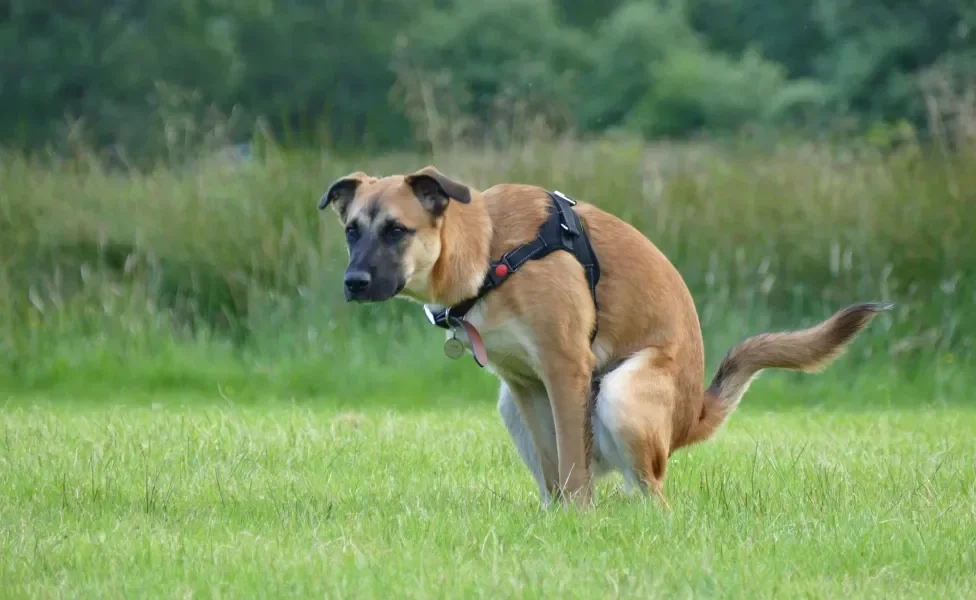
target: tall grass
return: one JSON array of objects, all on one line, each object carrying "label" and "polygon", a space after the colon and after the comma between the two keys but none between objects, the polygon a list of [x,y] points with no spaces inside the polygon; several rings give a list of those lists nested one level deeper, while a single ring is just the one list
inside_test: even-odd
[{"label": "tall grass", "polygon": [[260,381],[287,394],[357,391],[384,395],[416,378],[418,388],[438,376],[454,383],[457,393],[487,389],[470,375],[474,366],[446,362],[439,350],[441,335],[427,328],[416,306],[397,302],[375,307],[344,304],[339,282],[345,259],[340,228],[331,214],[319,215],[314,206],[330,180],[359,168],[377,175],[417,169],[429,163],[481,189],[500,182],[519,181],[553,188],[598,205],[639,227],[668,255],[684,275],[698,303],[712,365],[733,342],[760,329],[808,324],[851,301],[894,300],[898,308],[872,326],[846,363],[854,366],[872,357],[907,372],[919,365],[966,365],[972,361],[976,265],[976,153],[932,153],[913,143],[888,153],[861,146],[799,143],[770,146],[685,144],[646,145],[625,139],[585,140],[528,135],[505,148],[456,144],[426,155],[392,155],[350,160],[324,153],[291,152],[263,143],[250,161],[234,161],[218,156],[186,165],[135,172],[108,168],[84,153],[54,162],[8,153],[0,155],[0,361],[6,385],[39,388],[86,381],[91,385],[173,386],[231,384],[253,391]]}]

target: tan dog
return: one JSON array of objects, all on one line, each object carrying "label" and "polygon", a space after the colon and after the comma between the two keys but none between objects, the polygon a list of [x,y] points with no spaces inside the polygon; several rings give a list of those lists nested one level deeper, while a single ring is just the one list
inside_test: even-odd
[{"label": "tan dog", "polygon": [[[634,227],[591,205],[579,203],[576,207],[603,270],[597,287],[598,315],[580,264],[570,252],[558,251],[524,264],[508,281],[479,300],[465,318],[481,334],[490,369],[502,380],[497,408],[519,452],[536,479],[544,504],[564,491],[585,505],[591,503],[592,478],[614,471],[622,472],[628,487],[661,498],[667,460],[676,449],[710,438],[736,407],[757,372],[772,367],[811,371],[826,367],[884,306],[873,302],[847,307],[812,329],[754,336],[729,350],[709,388],[704,388],[704,351],[699,321],[693,299],[680,274],[663,254]],[[319,202],[320,210],[331,204],[345,225],[350,261],[344,280],[347,301],[374,302],[400,296],[444,308],[476,296],[492,259],[534,238],[548,215],[550,199],[545,190],[531,185],[502,184],[479,192],[428,167],[413,174],[374,178],[360,172],[336,180]],[[592,344],[589,335],[596,324],[598,333]]]}]

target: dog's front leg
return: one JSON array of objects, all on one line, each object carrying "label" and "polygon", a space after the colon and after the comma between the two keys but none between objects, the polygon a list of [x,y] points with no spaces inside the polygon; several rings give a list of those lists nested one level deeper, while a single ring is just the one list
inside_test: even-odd
[{"label": "dog's front leg", "polygon": [[498,409],[520,455],[532,473],[539,487],[540,498],[544,507],[548,506],[554,496],[558,496],[558,470],[556,437],[549,398],[544,386],[522,386],[503,383],[500,390]]},{"label": "dog's front leg", "polygon": [[557,445],[559,481],[561,490],[580,505],[586,507],[592,503],[592,485],[587,444],[587,415],[593,359],[592,353],[587,348],[584,358],[560,357],[546,365],[546,386],[552,409]]}]

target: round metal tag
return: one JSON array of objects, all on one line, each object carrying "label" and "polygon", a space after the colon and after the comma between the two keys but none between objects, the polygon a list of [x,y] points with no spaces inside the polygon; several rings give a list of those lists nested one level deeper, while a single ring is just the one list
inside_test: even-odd
[{"label": "round metal tag", "polygon": [[451,338],[446,341],[444,345],[444,352],[447,357],[453,360],[460,358],[464,352],[464,347],[462,342],[456,338]]}]

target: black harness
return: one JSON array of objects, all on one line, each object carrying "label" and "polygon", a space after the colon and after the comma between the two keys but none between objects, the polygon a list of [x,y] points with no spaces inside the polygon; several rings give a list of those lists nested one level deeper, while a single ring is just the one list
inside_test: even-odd
[{"label": "black harness", "polygon": [[[428,319],[436,326],[447,329],[458,326],[459,322],[480,299],[503,283],[527,261],[540,259],[557,250],[564,250],[574,255],[584,269],[594,306],[598,312],[596,289],[600,276],[599,263],[580,219],[573,207],[577,202],[558,191],[547,192],[552,201],[550,208],[550,217],[543,223],[535,239],[506,253],[497,261],[493,261],[477,294],[473,297],[446,309],[435,311],[427,309]],[[595,323],[590,336],[591,343],[595,339],[599,323]]]}]

